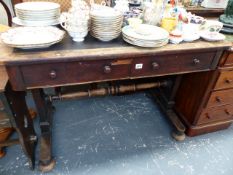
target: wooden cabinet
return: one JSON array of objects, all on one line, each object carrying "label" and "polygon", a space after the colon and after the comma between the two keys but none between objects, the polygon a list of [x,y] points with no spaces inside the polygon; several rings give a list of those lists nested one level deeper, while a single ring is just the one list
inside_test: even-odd
[{"label": "wooden cabinet", "polygon": [[184,75],[183,77],[175,99],[176,103],[174,108],[178,115],[185,124],[187,128],[187,135],[192,136],[202,134],[215,131],[226,128],[230,126],[233,120],[233,51],[228,51],[222,55],[218,68],[214,71],[191,74]]}]

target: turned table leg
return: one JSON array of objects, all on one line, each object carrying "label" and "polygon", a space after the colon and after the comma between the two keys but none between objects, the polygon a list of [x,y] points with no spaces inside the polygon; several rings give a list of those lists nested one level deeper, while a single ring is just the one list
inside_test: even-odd
[{"label": "turned table leg", "polygon": [[25,153],[29,160],[30,167],[34,170],[35,162],[35,148],[37,141],[37,137],[35,131],[34,132],[33,122],[30,116],[27,106],[25,98],[26,93],[22,91],[12,91],[10,84],[8,84],[5,90],[4,95],[2,93],[1,98],[2,102],[3,100],[4,107],[4,111],[9,115],[12,126],[14,127],[17,132],[19,136],[19,141]]},{"label": "turned table leg", "polygon": [[40,157],[39,168],[42,172],[46,172],[50,171],[54,168],[55,164],[55,161],[52,156],[51,137],[52,131],[51,133],[52,117],[53,108],[51,102],[47,101],[46,102],[44,91],[43,93],[43,89],[35,89],[31,91],[34,99],[38,114],[39,114],[40,122],[41,135],[40,142]]}]

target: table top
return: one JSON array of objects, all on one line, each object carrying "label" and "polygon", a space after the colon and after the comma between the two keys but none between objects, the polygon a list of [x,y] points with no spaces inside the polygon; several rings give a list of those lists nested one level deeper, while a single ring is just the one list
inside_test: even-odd
[{"label": "table top", "polygon": [[102,42],[90,36],[87,36],[84,42],[79,43],[75,42],[67,35],[61,42],[54,45],[48,48],[31,50],[14,49],[6,46],[2,43],[0,43],[0,64],[21,64],[25,63],[30,64],[37,62],[50,62],[78,60],[104,59],[112,59],[122,57],[120,58],[132,56],[143,56],[150,55],[176,53],[188,51],[196,51],[200,52],[218,48],[228,48],[232,45],[231,42],[226,41],[218,42],[208,42],[201,40],[190,43],[182,43],[177,45],[171,44],[158,48],[143,48],[130,45],[123,41],[122,36],[110,42]]}]

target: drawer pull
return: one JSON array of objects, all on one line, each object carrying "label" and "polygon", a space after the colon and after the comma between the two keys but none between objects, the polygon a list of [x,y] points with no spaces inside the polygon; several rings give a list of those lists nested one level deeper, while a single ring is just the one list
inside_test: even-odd
[{"label": "drawer pull", "polygon": [[205,114],[207,119],[210,119],[211,118],[207,112],[206,114]]},{"label": "drawer pull", "polygon": [[200,63],[200,60],[195,58],[194,57],[193,62],[195,65],[196,65]]},{"label": "drawer pull", "polygon": [[227,115],[233,115],[226,109],[224,110]]},{"label": "drawer pull", "polygon": [[233,80],[226,79],[225,81],[227,84],[231,84]]},{"label": "drawer pull", "polygon": [[157,70],[159,68],[159,64],[155,62],[153,62],[152,65],[153,70]]},{"label": "drawer pull", "polygon": [[104,66],[104,73],[109,74],[107,73],[111,73],[112,70],[110,66]]},{"label": "drawer pull", "polygon": [[221,98],[217,96],[216,99],[217,102],[221,103],[222,102]]},{"label": "drawer pull", "polygon": [[57,76],[56,71],[52,70],[49,74],[49,75],[51,79],[55,79]]}]

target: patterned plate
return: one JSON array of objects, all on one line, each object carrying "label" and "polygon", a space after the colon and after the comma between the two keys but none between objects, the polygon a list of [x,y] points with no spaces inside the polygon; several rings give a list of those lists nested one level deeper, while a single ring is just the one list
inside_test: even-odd
[{"label": "patterned plate", "polygon": [[65,32],[55,27],[18,27],[10,29],[8,31],[1,34],[1,36],[2,42],[11,47],[22,48],[38,48],[47,47],[51,45],[61,41],[63,39]]}]

